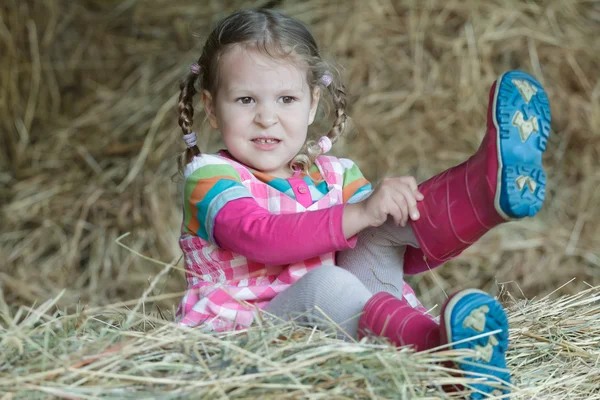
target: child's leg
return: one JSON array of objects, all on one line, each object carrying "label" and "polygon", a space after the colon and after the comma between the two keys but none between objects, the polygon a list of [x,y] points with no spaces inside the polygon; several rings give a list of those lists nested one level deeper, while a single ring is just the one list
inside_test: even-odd
[{"label": "child's leg", "polygon": [[[490,296],[478,290],[468,289],[457,293],[448,299],[442,308],[441,321],[439,325],[421,312],[413,308],[403,299],[399,299],[387,293],[379,293],[372,297],[367,303],[359,323],[359,334],[373,333],[387,338],[397,346],[412,345],[418,351],[428,350],[443,344],[460,342],[449,347],[455,349],[471,349],[477,351],[481,357],[474,359],[467,359],[457,366],[467,373],[483,374],[497,378],[489,381],[491,386],[484,383],[473,385],[475,389],[484,393],[493,393],[503,382],[510,383],[510,375],[506,367],[506,351],[508,347],[508,321],[505,313],[500,304]],[[474,399],[482,398],[481,393],[475,393],[470,397]],[[503,388],[502,392],[507,393],[509,389]],[[471,339],[481,335],[485,336],[475,339]]]},{"label": "child's leg", "polygon": [[404,272],[408,274],[418,273],[437,266],[455,257],[495,226],[506,221],[535,215],[541,209],[545,196],[546,177],[542,164],[542,155],[545,150],[550,131],[551,118],[548,98],[542,86],[532,77],[520,71],[511,71],[501,76],[492,86],[489,97],[487,129],[479,150],[464,163],[449,169],[419,185],[419,189],[424,195],[424,200],[417,203],[422,218],[412,223],[412,228],[419,242],[420,248],[409,247],[405,254]]},{"label": "child's leg", "polygon": [[[387,293],[379,293],[373,296],[357,277],[341,268],[332,266],[322,266],[311,271],[286,290],[275,297],[264,310],[285,320],[294,319],[301,324],[327,329],[335,322],[342,329],[336,333],[338,337],[358,337],[370,332],[387,338],[396,345],[411,345],[420,351],[430,349],[445,343],[454,342],[498,330],[493,335],[475,340],[469,340],[452,347],[474,349],[480,352],[483,358],[459,365],[465,372],[481,373],[494,376],[506,382],[510,381],[510,375],[505,370],[505,353],[508,343],[508,323],[502,307],[492,298],[483,292],[472,290],[459,292],[448,300],[442,309],[442,327],[421,311],[415,309],[404,299],[400,299]],[[486,393],[492,393],[496,388],[481,383],[476,388]]]},{"label": "child's leg", "polygon": [[[290,287],[275,297],[264,310],[284,320],[295,319],[298,323],[316,327],[325,330],[333,326],[332,321],[336,323],[343,331],[336,332],[339,338],[347,338],[347,335],[357,338],[358,322],[364,306],[372,295],[370,291],[363,285],[359,279],[350,273],[336,266],[321,266],[310,271]],[[319,308],[322,312],[318,311],[315,307]]]},{"label": "child's leg", "polygon": [[[331,321],[335,322],[343,331],[337,332],[339,338],[350,336],[357,339],[360,319],[363,328],[380,333],[387,316],[392,315],[390,330],[386,331],[394,333],[389,338],[398,345],[412,345],[421,350],[438,346],[440,342],[440,332],[439,325],[423,311],[414,309],[405,299],[400,300],[386,293],[373,296],[357,277],[341,268],[333,266],[322,266],[309,272],[290,287],[275,297],[264,310],[284,320],[295,319],[298,323],[326,330],[332,326]],[[390,297],[396,302],[389,302]],[[361,315],[369,315],[367,319]]]},{"label": "child's leg", "polygon": [[544,201],[546,179],[542,164],[542,154],[545,150],[550,128],[550,111],[547,96],[542,87],[534,78],[520,71],[511,71],[501,76],[491,89],[486,134],[477,153],[464,163],[449,169],[419,185],[419,190],[425,195],[425,199],[418,203],[421,218],[405,227],[397,227],[390,220],[381,227],[366,230],[359,235],[357,246],[353,249],[338,253],[338,264],[354,274],[374,293],[384,291],[401,297],[402,273],[415,274],[434,268],[457,256],[492,228],[506,221],[536,215]]},{"label": "child's leg", "polygon": [[403,277],[404,254],[407,245],[418,247],[418,243],[409,224],[404,227],[395,225],[391,218],[379,228],[371,228],[364,230],[358,234],[358,239],[355,248],[338,252],[336,258],[338,265],[358,277],[371,293],[387,292],[401,299],[404,282]]},{"label": "child's leg", "polygon": [[397,346],[412,346],[418,351],[427,350],[441,345],[441,331],[438,323],[425,313],[412,307],[407,300],[398,298],[388,293],[380,292],[373,296],[365,305],[364,312],[359,322],[359,335],[364,335],[370,332],[387,338]]}]

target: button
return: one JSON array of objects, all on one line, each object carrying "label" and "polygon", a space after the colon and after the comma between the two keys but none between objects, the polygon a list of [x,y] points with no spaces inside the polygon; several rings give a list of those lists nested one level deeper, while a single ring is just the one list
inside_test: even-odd
[{"label": "button", "polygon": [[308,190],[306,186],[299,186],[298,188],[298,192],[302,194],[305,194],[307,191]]}]

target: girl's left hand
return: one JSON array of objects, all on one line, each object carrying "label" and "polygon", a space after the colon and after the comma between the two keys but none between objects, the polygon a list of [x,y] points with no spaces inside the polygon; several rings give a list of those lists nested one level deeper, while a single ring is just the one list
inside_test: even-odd
[{"label": "girl's left hand", "polygon": [[343,228],[346,239],[350,238],[364,229],[370,227],[376,227],[380,226],[386,222],[391,215],[397,225],[406,226],[409,219],[416,221],[421,217],[416,203],[424,199],[423,194],[419,192],[416,180],[412,177],[406,176],[395,178],[387,178],[382,181],[365,200],[360,202],[346,205],[343,216]]},{"label": "girl's left hand", "polygon": [[406,226],[409,219],[414,220],[418,220],[420,216],[417,205],[417,201],[423,200],[424,196],[420,193],[415,178],[408,176],[393,178],[386,178],[376,186],[371,195],[361,203],[363,206],[363,215],[367,222],[367,226],[376,227],[381,225],[391,216],[397,225]]},{"label": "girl's left hand", "polygon": [[[399,222],[399,225],[404,226],[407,224],[409,219],[415,221],[420,218],[420,214],[418,210],[417,203],[418,201],[422,201],[424,198],[423,194],[418,189],[418,185],[416,179],[411,176],[401,176],[403,177],[394,178],[396,184],[396,188],[399,193],[397,201],[399,204],[403,212],[402,217]],[[396,221],[397,225],[398,225],[398,221]]]}]

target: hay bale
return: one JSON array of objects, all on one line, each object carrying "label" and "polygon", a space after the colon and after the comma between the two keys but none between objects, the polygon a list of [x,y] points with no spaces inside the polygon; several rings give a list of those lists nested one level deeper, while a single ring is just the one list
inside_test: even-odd
[{"label": "hay bale", "polygon": [[[415,353],[407,348],[397,350],[386,342],[370,338],[358,342],[333,339],[326,332],[297,327],[293,322],[274,326],[266,320],[246,331],[217,334],[179,327],[157,315],[153,316],[143,312],[145,301],[91,308],[79,307],[75,312],[53,311],[64,292],[35,308],[8,308],[0,292],[0,307],[6,328],[0,331],[0,394],[5,399],[49,396],[61,398],[206,398],[255,399],[307,398],[364,399],[460,397],[472,391],[469,385],[476,382],[479,377],[464,377],[443,362],[478,356],[474,353],[444,349],[428,353]],[[600,286],[573,295],[556,298],[546,297],[532,302],[511,300],[509,313],[511,345],[507,360],[512,371],[513,399],[554,398],[585,399],[600,398],[600,350],[597,345],[600,340]],[[462,390],[447,394],[441,388],[462,384]]]}]

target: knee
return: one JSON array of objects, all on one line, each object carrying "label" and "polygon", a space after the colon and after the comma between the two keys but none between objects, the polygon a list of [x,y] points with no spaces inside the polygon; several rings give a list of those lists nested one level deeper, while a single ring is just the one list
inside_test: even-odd
[{"label": "knee", "polygon": [[310,280],[315,285],[322,285],[337,286],[352,285],[356,283],[361,283],[357,277],[350,272],[340,267],[331,265],[325,265],[312,270],[306,274],[306,278]]},{"label": "knee", "polygon": [[361,281],[352,273],[338,266],[321,266],[309,272],[305,277],[309,281],[315,292],[322,301],[327,301],[327,299],[337,302],[349,297],[356,298],[361,298],[365,297],[365,302],[371,294]]}]

